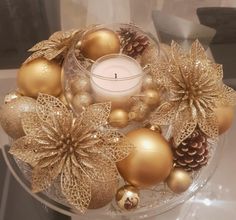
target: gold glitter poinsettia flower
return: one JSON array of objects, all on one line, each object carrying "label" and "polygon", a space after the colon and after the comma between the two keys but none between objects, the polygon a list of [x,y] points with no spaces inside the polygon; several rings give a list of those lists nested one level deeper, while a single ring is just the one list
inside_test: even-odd
[{"label": "gold glitter poinsettia flower", "polygon": [[189,53],[185,53],[177,43],[172,42],[170,51],[168,55],[168,60],[159,64],[159,69],[165,77],[165,85],[168,92],[166,101],[155,110],[151,115],[151,120],[152,124],[165,125],[171,124],[173,127],[173,134],[174,142],[178,145],[192,133],[197,125],[209,138],[214,138],[218,136],[218,124],[214,109],[220,106],[227,105],[235,105],[236,101],[236,94],[234,90],[222,83],[223,74],[222,65],[217,64],[208,59],[204,49],[197,39],[192,45]]},{"label": "gold glitter poinsettia flower", "polygon": [[81,33],[83,33],[83,30],[71,29],[73,30],[64,31],[60,31],[56,32],[50,36],[48,40],[44,40],[40,42],[35,45],[30,49],[27,51],[33,52],[33,54],[27,58],[25,62],[23,63],[27,63],[37,58],[42,57],[46,58],[47,60],[51,60],[57,57],[62,54],[65,55],[69,49],[73,40],[75,35]]},{"label": "gold glitter poinsettia flower", "polygon": [[74,118],[72,113],[56,98],[50,95],[40,94],[38,97],[36,107],[37,113],[28,113],[23,115],[22,119],[22,123],[26,136],[15,141],[10,149],[10,153],[32,166],[32,192],[38,192],[43,191],[52,185],[54,180],[60,177],[61,192],[70,204],[82,212],[84,212],[89,205],[91,198],[91,181],[107,182],[118,178],[118,173],[115,163],[120,160],[124,159],[132,151],[133,147],[125,138],[124,135],[115,130],[107,129],[107,120],[109,116],[111,108],[111,103],[101,103],[92,105],[88,107],[80,118]]}]

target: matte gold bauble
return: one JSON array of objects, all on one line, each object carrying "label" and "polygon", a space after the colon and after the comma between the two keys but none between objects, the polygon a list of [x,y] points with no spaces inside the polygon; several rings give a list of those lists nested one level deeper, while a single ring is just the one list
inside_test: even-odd
[{"label": "matte gold bauble", "polygon": [[219,134],[222,134],[228,130],[231,126],[233,122],[234,115],[234,111],[235,111],[234,107],[230,106],[224,106],[217,108],[215,111],[218,120],[219,130]]},{"label": "matte gold bauble", "polygon": [[166,181],[166,182],[168,186],[173,192],[177,193],[181,193],[185,191],[189,188],[192,183],[192,179],[189,173],[182,169],[178,168],[172,170],[169,176]]},{"label": "matte gold bauble", "polygon": [[149,74],[145,75],[145,76],[143,80],[142,85],[143,89],[152,89],[154,86],[153,80],[151,75]]},{"label": "matte gold bauble", "polygon": [[129,120],[128,113],[122,109],[115,109],[111,111],[109,118],[109,124],[113,127],[122,128],[127,126]]},{"label": "matte gold bauble", "polygon": [[88,92],[90,89],[90,80],[88,78],[84,77],[83,78],[79,78],[72,82],[71,86],[71,90],[74,95],[76,95],[78,93],[84,92]]},{"label": "matte gold bauble", "polygon": [[118,187],[118,180],[113,180],[115,181],[105,182],[91,181],[91,200],[88,208],[91,209],[97,209],[103,207],[109,203],[111,202],[115,195]]},{"label": "matte gold bauble", "polygon": [[128,211],[136,209],[139,203],[140,199],[139,190],[135,187],[130,185],[126,185],[124,186],[123,186],[119,189],[118,190],[116,194],[116,201],[119,207],[124,210]]},{"label": "matte gold bauble", "polygon": [[78,94],[74,96],[72,100],[72,104],[76,112],[78,112],[78,113],[82,111],[84,107],[86,107],[92,104],[93,100],[92,96],[89,93],[85,92],[84,93]]},{"label": "matte gold bauble", "polygon": [[62,92],[61,77],[61,69],[60,65],[53,61],[49,61],[43,58],[38,58],[26,64],[22,65],[18,72],[17,79],[17,83],[19,88],[19,92],[25,96],[29,96],[35,98],[37,97],[39,93],[45,93],[50,95],[57,96]]},{"label": "matte gold bauble", "polygon": [[156,90],[152,89],[148,89],[143,92],[143,96],[142,98],[145,104],[146,103],[148,105],[158,105],[160,102],[160,95]]},{"label": "matte gold bauble", "polygon": [[21,117],[23,112],[36,112],[36,100],[28,97],[20,97],[18,98],[13,100],[9,103],[2,105],[0,115],[0,120],[2,127],[7,134],[14,139],[16,139],[21,137],[25,135],[25,134],[22,127],[21,121]]},{"label": "matte gold bauble", "polygon": [[9,103],[13,100],[18,98],[22,96],[19,92],[15,91],[13,91],[9,93],[4,97],[4,102],[5,104]]},{"label": "matte gold bauble", "polygon": [[120,49],[120,41],[118,35],[113,31],[105,28],[101,28],[101,29],[86,33],[81,43],[81,48],[80,48],[82,53],[85,57],[90,59],[95,60],[105,55],[115,53],[119,53]]},{"label": "matte gold bauble", "polygon": [[117,163],[118,169],[123,179],[132,185],[139,187],[146,187],[154,185],[160,182],[165,180],[169,174],[172,168],[172,163],[173,159],[170,147],[168,143],[161,134],[158,133],[145,128],[141,128],[132,131],[127,134],[127,139],[135,146],[135,150],[125,159]]}]

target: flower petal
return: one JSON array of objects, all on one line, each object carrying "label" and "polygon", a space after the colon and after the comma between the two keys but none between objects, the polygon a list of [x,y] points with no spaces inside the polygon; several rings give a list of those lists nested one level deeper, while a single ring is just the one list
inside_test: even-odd
[{"label": "flower petal", "polygon": [[36,105],[36,109],[37,113],[41,120],[50,123],[48,124],[52,124],[53,122],[51,117],[56,114],[59,115],[70,115],[71,113],[67,108],[60,100],[53,96],[46,94],[42,94],[41,92],[38,96]]},{"label": "flower petal", "polygon": [[108,157],[111,161],[116,162],[117,162],[124,159],[125,158],[131,153],[134,148],[134,145],[130,143],[126,137],[121,133],[115,130],[107,130],[102,134],[101,138],[103,141],[103,143],[99,143],[100,146],[101,144],[101,149],[102,153]]},{"label": "flower petal", "polygon": [[9,153],[13,154],[15,156],[21,160],[25,162],[31,164],[33,167],[40,157],[40,156],[37,151],[37,149],[40,149],[40,145],[34,140],[34,137],[29,136],[25,136],[13,142],[13,144],[10,149]]},{"label": "flower petal", "polygon": [[42,191],[46,190],[58,176],[61,172],[65,162],[65,158],[60,159],[62,160],[58,160],[53,164],[49,166],[44,167],[38,166],[34,167],[33,171],[32,172],[32,191],[36,193]]},{"label": "flower petal", "polygon": [[176,145],[177,146],[184,140],[192,134],[197,125],[197,121],[196,117],[194,120],[191,116],[191,112],[187,109],[178,114],[178,116],[175,121],[173,125],[173,138]]},{"label": "flower petal", "polygon": [[208,137],[212,138],[216,138],[219,134],[219,128],[217,118],[215,114],[211,114],[210,116],[204,117],[206,118],[200,117],[198,120],[198,125],[201,131],[205,133]]},{"label": "flower petal", "polygon": [[80,159],[81,167],[83,170],[91,179],[96,180],[102,182],[106,182],[117,179],[118,178],[118,174],[117,169],[114,162],[108,159],[102,152],[98,154],[90,152],[90,156],[89,158],[80,156]]},{"label": "flower petal", "polygon": [[26,113],[22,113],[21,118],[22,116],[22,123],[23,129],[26,135],[33,135],[31,136],[38,135],[41,131],[41,123],[40,119],[37,114],[38,113],[28,112]]},{"label": "flower petal", "polygon": [[150,118],[150,122],[155,125],[167,125],[171,124],[175,117],[177,108],[176,110],[176,108],[175,105],[169,102],[165,102],[154,111],[151,113]]},{"label": "flower petal", "polygon": [[227,105],[234,106],[236,105],[236,91],[230,87],[227,86],[223,84],[221,87],[221,92],[219,94],[219,99],[218,106],[223,106]]},{"label": "flower petal", "polygon": [[88,106],[84,112],[82,112],[82,122],[83,126],[89,127],[93,127],[97,128],[99,127],[107,124],[107,121],[110,114],[111,108],[111,104],[110,102],[106,102],[104,103],[98,103]]},{"label": "flower petal", "polygon": [[200,60],[202,59],[203,60],[207,60],[207,56],[205,52],[205,50],[201,44],[198,39],[194,41],[191,46],[190,53],[190,58],[193,59],[194,62],[200,59]]},{"label": "flower petal", "polygon": [[89,205],[91,198],[91,186],[90,179],[84,174],[78,170],[74,170],[76,169],[71,164],[68,158],[67,164],[64,168],[61,175],[61,189],[63,194],[69,203],[83,213],[85,212]]}]

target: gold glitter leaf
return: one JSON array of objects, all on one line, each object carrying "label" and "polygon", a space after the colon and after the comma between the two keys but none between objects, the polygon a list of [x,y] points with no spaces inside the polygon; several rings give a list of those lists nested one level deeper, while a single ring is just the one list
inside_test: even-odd
[{"label": "gold glitter leaf", "polygon": [[36,110],[41,120],[44,121],[52,122],[51,116],[54,114],[61,115],[70,114],[69,110],[66,107],[60,100],[53,96],[46,94],[44,94],[40,93],[37,99]]},{"label": "gold glitter leaf", "polygon": [[41,129],[41,123],[40,118],[39,118],[37,113],[29,112],[25,113],[22,113],[22,120],[21,118],[23,129],[26,135],[30,135],[34,136],[38,135]]},{"label": "gold glitter leaf", "polygon": [[[91,198],[91,185],[90,180],[87,176],[82,173],[78,173],[78,172],[71,168],[71,163],[67,162],[67,163],[61,175],[61,189],[63,194],[66,198],[68,202],[83,213],[84,213],[89,205]],[[74,172],[71,171],[76,171]]]},{"label": "gold glitter leaf", "polygon": [[209,137],[212,138],[216,138],[219,134],[219,130],[217,118],[214,114],[212,114],[210,115],[205,118],[200,117],[198,120],[198,124],[200,129]]},{"label": "gold glitter leaf", "polygon": [[203,47],[199,41],[197,40],[195,40],[192,45],[191,48],[190,53],[190,57],[195,63],[195,61],[200,59],[201,61],[201,59],[206,60],[207,58],[206,53],[205,55],[205,51]]},{"label": "gold glitter leaf", "polygon": [[88,127],[100,127],[101,125],[105,125],[107,124],[107,120],[109,116],[111,109],[111,103],[109,102],[105,102],[107,103],[98,103],[88,106],[84,112],[82,114],[82,119],[83,117],[82,123]]}]

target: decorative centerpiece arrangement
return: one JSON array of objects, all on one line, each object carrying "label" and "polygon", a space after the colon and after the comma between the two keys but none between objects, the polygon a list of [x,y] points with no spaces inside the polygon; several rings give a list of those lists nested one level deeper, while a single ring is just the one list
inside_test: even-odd
[{"label": "decorative centerpiece arrangement", "polygon": [[236,92],[222,83],[223,73],[222,66],[210,60],[198,40],[193,43],[190,51],[183,51],[177,43],[173,42],[170,46],[157,43],[145,32],[132,24],[114,24],[110,25],[97,25],[78,30],[56,32],[47,40],[40,42],[29,50],[32,54],[20,67],[17,77],[18,88],[7,95],[1,109],[1,124],[6,133],[13,139],[10,151],[24,174],[25,165],[31,172],[25,176],[31,183],[33,193],[43,192],[50,196],[50,188],[55,190],[61,203],[66,204],[84,213],[88,209],[97,209],[112,203],[113,208],[121,212],[143,208],[142,195],[146,191],[159,190],[162,194],[158,201],[167,203],[174,197],[188,190],[191,185],[213,157],[218,137],[230,127],[234,112],[233,107],[236,103]]}]

